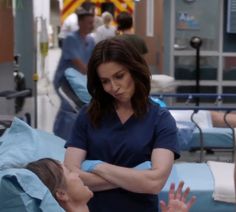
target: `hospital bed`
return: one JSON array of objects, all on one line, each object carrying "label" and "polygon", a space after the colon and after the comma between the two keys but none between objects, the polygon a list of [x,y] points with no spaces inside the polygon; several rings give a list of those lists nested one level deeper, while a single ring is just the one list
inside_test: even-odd
[{"label": "hospital bed", "polygon": [[[207,151],[228,152],[232,153],[231,161],[233,161],[234,156],[235,144],[235,131],[228,121],[228,115],[232,112],[236,111],[236,106],[228,106],[223,104],[224,98],[236,98],[236,94],[198,94],[195,93],[191,94],[166,94],[152,95],[153,98],[158,98],[164,100],[169,97],[177,99],[177,98],[181,99],[182,103],[181,104],[169,105],[166,108],[171,112],[173,116],[176,120],[180,135],[179,137],[179,141],[182,151],[192,151],[200,150],[199,161],[202,162],[204,161],[204,153]],[[224,112],[224,121],[227,127],[225,128],[213,127],[210,111],[217,111]],[[199,99],[203,99],[206,98],[210,98],[215,99],[215,104],[199,104]],[[194,101],[198,98],[198,104]]]},{"label": "hospital bed", "polygon": [[[27,89],[19,91],[8,90],[0,91],[0,98],[4,98],[7,100],[15,99],[15,111],[16,113],[19,112],[20,108],[23,107],[23,103],[22,99],[26,98],[24,97],[28,97],[32,95],[31,89]],[[5,129],[9,127],[13,119],[13,116],[9,115],[0,115],[0,136],[2,135]],[[28,124],[31,124],[31,117],[29,113],[26,113],[20,118],[25,119]],[[16,99],[21,99],[21,104],[17,103]],[[20,104],[21,106],[21,107],[19,106]]]},{"label": "hospital bed", "polygon": [[[59,212],[64,211],[57,203],[48,190],[34,174],[25,169],[13,168],[14,167],[21,167],[32,161],[47,157],[53,158],[57,160],[63,161],[65,151],[64,147],[65,141],[54,135],[32,128],[20,119],[15,118],[12,123],[10,128],[6,130],[4,134],[0,138],[0,212],[21,211],[32,211],[36,212],[40,211],[47,212]],[[175,164],[170,176],[160,195],[160,199],[166,200],[170,183],[174,181],[177,185],[180,180],[184,180],[185,184],[191,188],[191,195],[197,195],[197,200],[191,211],[223,212],[227,211],[228,212],[235,211],[235,205],[232,203],[228,203],[214,200],[212,196],[214,192],[214,188],[215,180],[209,167],[206,163],[180,163]],[[232,175],[227,173],[227,177],[222,180],[229,182],[233,180],[228,177]],[[236,198],[231,195],[231,200]],[[229,185],[229,187],[233,187],[233,185]]]}]

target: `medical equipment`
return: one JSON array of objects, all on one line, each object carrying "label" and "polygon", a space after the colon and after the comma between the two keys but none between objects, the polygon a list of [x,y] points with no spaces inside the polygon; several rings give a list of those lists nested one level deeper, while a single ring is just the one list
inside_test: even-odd
[{"label": "medical equipment", "polygon": [[[6,99],[6,100],[29,97],[31,94],[31,90],[29,89],[24,89],[26,90],[16,91],[9,90],[1,91],[0,94],[0,98],[2,97]],[[6,115],[1,115],[0,118],[0,137],[3,134],[6,129],[6,128],[10,127],[13,117],[14,116]],[[30,126],[31,122],[31,115],[29,113],[25,113],[23,118],[22,116],[21,118],[24,119]]]}]

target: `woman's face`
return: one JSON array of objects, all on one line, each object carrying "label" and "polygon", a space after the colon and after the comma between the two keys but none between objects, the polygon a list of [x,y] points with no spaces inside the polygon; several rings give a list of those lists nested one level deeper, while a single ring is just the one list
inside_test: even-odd
[{"label": "woman's face", "polygon": [[128,69],[125,67],[115,62],[108,62],[102,64],[98,66],[98,75],[101,81],[104,90],[116,99],[117,103],[130,103],[132,97],[135,91],[135,86],[134,81]]},{"label": "woman's face", "polygon": [[64,175],[66,183],[66,192],[70,199],[76,202],[83,202],[87,203],[93,195],[92,191],[86,186],[85,186],[80,178],[78,173],[69,171],[64,165],[62,165],[64,173]]}]

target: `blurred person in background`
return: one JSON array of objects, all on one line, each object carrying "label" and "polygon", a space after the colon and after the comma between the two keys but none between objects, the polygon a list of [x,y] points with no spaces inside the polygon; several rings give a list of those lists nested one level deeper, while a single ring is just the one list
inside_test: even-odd
[{"label": "blurred person in background", "polygon": [[73,68],[85,76],[87,72],[87,64],[89,60],[95,45],[94,39],[90,35],[93,29],[94,23],[94,14],[88,11],[83,8],[79,8],[76,12],[78,17],[79,29],[67,36],[63,42],[62,53],[53,81],[55,89],[61,100],[61,105],[55,120],[54,124],[53,131],[56,135],[61,137],[67,139],[69,135],[73,124],[73,120],[75,119],[75,114],[73,110],[67,101],[60,95],[59,90],[60,86],[66,81],[65,75],[65,70],[69,68]]},{"label": "blurred person in background", "polygon": [[112,25],[113,18],[112,14],[108,12],[104,12],[102,15],[103,25],[99,26],[93,34],[94,38],[96,43],[100,42],[102,40],[112,37],[116,35],[116,28],[113,26]]},{"label": "blurred person in background", "polygon": [[120,38],[125,40],[127,41],[136,48],[141,55],[148,53],[148,49],[145,42],[140,36],[136,35],[133,31],[133,19],[131,15],[127,12],[122,12],[117,16],[116,20],[117,24],[117,33],[120,37]]}]

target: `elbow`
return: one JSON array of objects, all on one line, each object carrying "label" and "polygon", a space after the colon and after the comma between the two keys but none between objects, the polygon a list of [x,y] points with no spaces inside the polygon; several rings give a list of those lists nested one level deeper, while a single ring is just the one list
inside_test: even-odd
[{"label": "elbow", "polygon": [[147,187],[146,185],[146,187],[138,192],[142,193],[151,194],[155,195],[159,193],[160,193],[161,190],[160,187]]},{"label": "elbow", "polygon": [[150,187],[149,192],[147,193],[155,195],[161,192],[162,188],[162,187],[159,186],[161,185],[158,185]]},{"label": "elbow", "polygon": [[161,180],[152,180],[149,184],[148,182],[148,186],[146,183],[145,190],[146,190],[145,193],[152,194],[156,195],[156,194],[160,193],[165,184],[165,181]]}]

